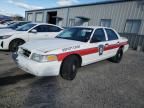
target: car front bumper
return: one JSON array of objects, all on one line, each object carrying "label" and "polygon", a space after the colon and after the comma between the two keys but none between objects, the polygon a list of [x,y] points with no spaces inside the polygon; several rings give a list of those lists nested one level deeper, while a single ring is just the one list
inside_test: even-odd
[{"label": "car front bumper", "polygon": [[9,45],[7,41],[5,40],[0,40],[0,50],[8,50],[8,45]]},{"label": "car front bumper", "polygon": [[32,74],[36,76],[58,76],[60,71],[61,62],[56,61],[52,62],[49,62],[39,63],[29,59],[30,58],[27,58],[21,55],[19,55],[15,53],[14,55],[13,53],[13,58],[18,67],[24,71],[28,73]]},{"label": "car front bumper", "polygon": [[123,51],[126,52],[129,48],[129,44],[127,44],[126,46],[125,44]]}]

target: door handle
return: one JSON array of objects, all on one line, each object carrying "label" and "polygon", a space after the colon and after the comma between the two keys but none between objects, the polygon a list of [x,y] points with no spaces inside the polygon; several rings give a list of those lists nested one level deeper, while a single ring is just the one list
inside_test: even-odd
[{"label": "door handle", "polygon": [[117,42],[117,44],[120,44],[120,42]]},{"label": "door handle", "polygon": [[110,44],[106,43],[105,46],[108,46]]}]

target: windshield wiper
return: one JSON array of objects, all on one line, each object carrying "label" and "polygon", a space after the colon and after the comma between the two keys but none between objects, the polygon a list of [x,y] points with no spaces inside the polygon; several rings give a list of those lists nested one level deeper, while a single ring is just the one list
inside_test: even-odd
[{"label": "windshield wiper", "polygon": [[58,38],[63,38],[61,37],[55,37]]}]

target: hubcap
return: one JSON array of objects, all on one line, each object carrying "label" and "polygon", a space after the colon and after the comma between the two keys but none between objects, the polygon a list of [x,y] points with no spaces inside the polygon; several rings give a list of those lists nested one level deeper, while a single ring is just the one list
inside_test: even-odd
[{"label": "hubcap", "polygon": [[120,61],[122,57],[122,53],[120,51],[118,54],[118,58]]},{"label": "hubcap", "polygon": [[121,56],[120,52],[118,55],[119,59]]},{"label": "hubcap", "polygon": [[73,68],[73,73],[76,69],[76,67],[73,63],[72,70]]}]

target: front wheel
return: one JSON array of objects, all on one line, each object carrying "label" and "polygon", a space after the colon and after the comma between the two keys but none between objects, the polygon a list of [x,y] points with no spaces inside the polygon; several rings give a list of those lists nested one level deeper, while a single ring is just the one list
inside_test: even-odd
[{"label": "front wheel", "polygon": [[62,77],[63,78],[67,80],[72,80],[76,77],[77,71],[80,65],[78,64],[80,63],[78,57],[74,56],[70,56],[64,60],[61,67],[60,73]]},{"label": "front wheel", "polygon": [[117,53],[114,57],[110,58],[110,61],[117,63],[120,63],[121,59],[122,61],[123,53],[123,49],[121,47],[117,52]]}]

